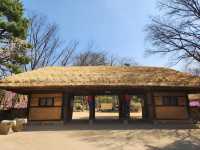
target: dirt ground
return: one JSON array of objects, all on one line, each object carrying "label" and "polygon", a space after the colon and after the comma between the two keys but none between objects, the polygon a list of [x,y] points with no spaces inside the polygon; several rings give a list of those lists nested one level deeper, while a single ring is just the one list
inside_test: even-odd
[{"label": "dirt ground", "polygon": [[66,125],[59,124],[45,125],[36,125],[28,126],[25,131],[16,133],[11,133],[8,135],[0,135],[0,150],[81,150],[140,150],[200,150],[200,129],[195,129],[193,126],[180,124],[174,125],[157,125],[149,123],[135,122],[126,125],[122,123],[118,122],[103,122],[91,124],[88,124],[88,122],[78,122],[74,121]]}]

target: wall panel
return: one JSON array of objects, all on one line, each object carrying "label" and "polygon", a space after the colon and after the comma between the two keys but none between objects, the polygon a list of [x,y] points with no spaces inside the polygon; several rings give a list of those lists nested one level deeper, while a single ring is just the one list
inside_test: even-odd
[{"label": "wall panel", "polygon": [[[50,94],[32,94],[31,97],[29,112],[29,120],[60,120],[62,116],[61,117],[62,109],[62,93],[54,93]],[[54,97],[54,106],[50,107],[40,107],[39,104],[39,98],[43,98],[44,97]]]}]

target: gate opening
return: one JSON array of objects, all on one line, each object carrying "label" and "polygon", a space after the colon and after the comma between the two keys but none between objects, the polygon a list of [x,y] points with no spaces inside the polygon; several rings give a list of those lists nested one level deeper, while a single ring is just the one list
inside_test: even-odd
[{"label": "gate opening", "polygon": [[74,96],[73,109],[72,121],[73,120],[88,120],[89,116],[89,107],[87,101],[87,97],[85,96]]},{"label": "gate opening", "polygon": [[140,95],[131,95],[130,108],[130,119],[133,120],[139,120],[143,119],[144,107],[144,97]]},{"label": "gate opening", "polygon": [[118,96],[112,95],[98,95],[100,96],[96,96],[95,99],[96,106],[95,109],[95,120],[118,120],[119,118],[119,111],[118,113],[119,103]]}]

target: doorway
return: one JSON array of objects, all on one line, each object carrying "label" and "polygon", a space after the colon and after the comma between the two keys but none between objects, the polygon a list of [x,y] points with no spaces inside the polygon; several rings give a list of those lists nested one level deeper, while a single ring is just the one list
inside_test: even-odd
[{"label": "doorway", "polygon": [[111,121],[118,120],[119,118],[118,107],[119,109],[119,101],[118,96],[114,95],[97,95],[99,96],[95,96],[95,104],[96,102],[95,111],[95,120],[98,121],[98,120]]},{"label": "doorway", "polygon": [[144,114],[144,96],[142,95],[129,95],[131,96],[130,105],[130,120],[141,120],[145,118],[143,118]]},{"label": "doorway", "polygon": [[89,115],[89,109],[86,96],[74,96],[73,107],[73,111],[72,120],[79,121],[77,120],[82,121],[88,121]]}]

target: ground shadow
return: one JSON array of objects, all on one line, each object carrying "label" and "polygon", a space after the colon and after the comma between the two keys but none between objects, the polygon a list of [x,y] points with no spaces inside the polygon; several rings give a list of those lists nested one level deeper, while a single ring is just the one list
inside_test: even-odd
[{"label": "ground shadow", "polygon": [[186,140],[180,139],[182,140],[178,140],[173,143],[161,148],[157,147],[151,146],[146,145],[146,146],[148,149],[149,150],[199,150],[200,148],[200,142],[196,142],[198,143],[192,141]]},{"label": "ground shadow", "polygon": [[48,124],[50,123],[44,124],[46,123],[36,123],[27,125],[25,132],[26,131],[30,131],[28,132],[35,131],[56,131],[63,130],[67,131],[78,130],[134,130],[141,129],[145,130],[156,129],[166,129],[170,130],[179,129],[197,129],[199,128],[195,125],[191,124],[154,124],[151,122],[141,120],[139,121],[130,121],[129,123],[125,123],[121,121],[117,120],[96,120],[95,122],[91,123],[90,124],[88,120],[74,120],[71,122],[66,124],[60,123]]},{"label": "ground shadow", "polygon": [[192,130],[185,130],[185,134],[181,133],[177,130],[174,131],[175,135],[175,137],[179,140],[174,141],[174,142],[167,145],[163,147],[157,147],[149,145],[145,145],[148,149],[149,150],[200,150],[200,140],[199,136],[195,136],[194,134],[194,130],[192,133]]},{"label": "ground shadow", "polygon": [[[77,120],[79,121],[73,121],[65,125],[60,124],[60,125],[56,124],[52,125],[32,125],[34,126],[29,125],[25,132],[32,132],[37,131],[41,132],[45,134],[46,131],[60,131],[60,133],[68,135],[70,138],[74,138],[88,144],[93,144],[97,147],[101,147],[106,149],[115,150],[115,149],[122,150],[127,148],[127,146],[132,149],[135,146],[137,150],[136,144],[148,150],[200,150],[200,145],[199,130],[193,130],[195,127],[190,124],[155,124],[148,122],[136,122],[134,121],[128,124],[123,124],[122,122],[109,120],[104,120],[103,122],[98,120],[93,124],[89,124],[88,121],[83,121]],[[158,144],[161,142],[163,144]]]}]

